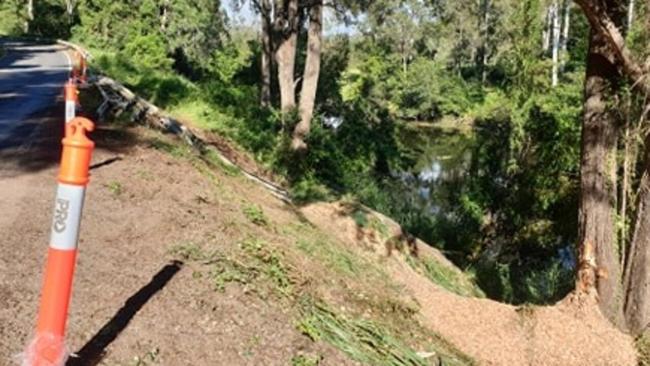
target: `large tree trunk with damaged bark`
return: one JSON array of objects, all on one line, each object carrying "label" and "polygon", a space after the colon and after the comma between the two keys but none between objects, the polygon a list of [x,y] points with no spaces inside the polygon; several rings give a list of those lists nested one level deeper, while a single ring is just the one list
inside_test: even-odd
[{"label": "large tree trunk with damaged bark", "polygon": [[617,254],[615,222],[617,192],[616,187],[616,149],[618,137],[618,130],[614,111],[611,110],[611,105],[616,96],[620,76],[617,70],[615,56],[604,36],[597,31],[591,30],[585,84],[585,100],[582,133],[581,190],[579,220],[579,230],[580,250],[577,289],[579,293],[593,294],[597,293],[601,310],[606,317],[619,326],[623,326],[621,272]]},{"label": "large tree trunk with damaged bark", "polygon": [[[650,266],[650,218],[648,214],[648,204],[650,204],[650,139],[647,135],[645,140],[643,172],[637,195],[637,205],[635,215],[633,234],[628,257],[625,276],[624,313],[628,329],[635,335],[642,333],[650,322],[650,301],[647,288],[650,284],[650,274],[648,270]],[[644,96],[650,95],[650,82],[647,77],[648,67],[637,61],[625,44],[622,22],[625,12],[623,1],[603,0],[598,1],[576,0],[587,17],[592,28],[592,32],[596,32],[604,38],[615,55],[617,64],[633,86],[633,90]],[[642,114],[647,114],[647,108]]]},{"label": "large tree trunk with damaged bark", "polygon": [[305,137],[309,134],[313,115],[319,77],[320,73],[321,55],[321,48],[323,27],[322,23],[323,17],[323,7],[322,0],[318,0],[310,7],[310,14],[307,49],[307,55],[300,97],[300,121],[295,127],[292,138],[292,150],[297,151],[307,150],[307,146],[305,142]]}]

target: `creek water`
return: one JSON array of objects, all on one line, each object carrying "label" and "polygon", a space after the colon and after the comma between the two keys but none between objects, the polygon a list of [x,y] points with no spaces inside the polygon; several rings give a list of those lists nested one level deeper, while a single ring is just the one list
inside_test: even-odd
[{"label": "creek water", "polygon": [[471,160],[471,151],[473,140],[470,132],[465,130],[450,128],[442,128],[432,124],[418,124],[417,127],[406,126],[401,128],[400,135],[400,141],[410,150],[414,163],[410,169],[401,171],[397,175],[410,191],[412,202],[417,208],[422,209],[432,214],[440,214],[446,203],[449,189],[454,189],[453,182],[457,182],[465,177],[468,171]]}]

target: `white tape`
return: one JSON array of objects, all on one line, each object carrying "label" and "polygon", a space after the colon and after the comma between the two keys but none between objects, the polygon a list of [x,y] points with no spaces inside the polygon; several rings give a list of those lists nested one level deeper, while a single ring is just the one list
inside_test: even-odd
[{"label": "white tape", "polygon": [[67,123],[74,119],[76,115],[76,103],[73,101],[66,101],[65,110],[65,122]]},{"label": "white tape", "polygon": [[54,249],[65,250],[73,250],[77,248],[77,243],[85,193],[85,187],[59,183],[56,197],[51,232],[50,247]]}]

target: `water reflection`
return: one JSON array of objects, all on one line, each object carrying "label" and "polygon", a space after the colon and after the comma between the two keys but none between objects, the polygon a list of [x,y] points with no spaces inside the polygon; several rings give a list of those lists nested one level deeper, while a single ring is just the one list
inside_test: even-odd
[{"label": "water reflection", "polygon": [[411,196],[410,201],[414,204],[414,208],[422,210],[427,213],[436,215],[444,212],[445,203],[449,201],[450,190],[458,189],[459,185],[454,183],[466,176],[470,164],[472,139],[469,133],[459,129],[441,128],[431,127],[424,128],[412,127],[404,127],[400,132],[401,142],[410,149],[410,153],[415,159],[411,168],[394,174],[404,185]]}]

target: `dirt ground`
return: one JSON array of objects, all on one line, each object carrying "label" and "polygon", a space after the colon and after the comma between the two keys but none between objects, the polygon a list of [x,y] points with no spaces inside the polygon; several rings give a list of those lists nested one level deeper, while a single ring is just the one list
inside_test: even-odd
[{"label": "dirt ground", "polygon": [[[68,347],[74,354],[68,365],[289,365],[293,357],[302,354],[316,354],[322,356],[324,365],[355,365],[331,347],[314,343],[295,329],[295,310],[250,294],[241,286],[228,286],[224,293],[215,291],[208,279],[197,278],[198,270],[195,263],[182,263],[172,249],[185,243],[206,242],[226,253],[242,235],[236,224],[242,221],[239,196],[267,194],[253,185],[242,184],[241,178],[219,177],[219,184],[213,183],[185,161],[151,147],[144,129],[130,130],[142,136],[101,127],[92,137],[97,142],[83,216],[73,296],[68,325]],[[0,200],[3,213],[0,219],[0,365],[18,365],[19,354],[32,336],[41,284],[41,275],[47,248],[56,181],[59,135],[53,134],[57,118],[39,120],[43,127],[35,138],[40,143],[1,153],[0,160]]]}]

